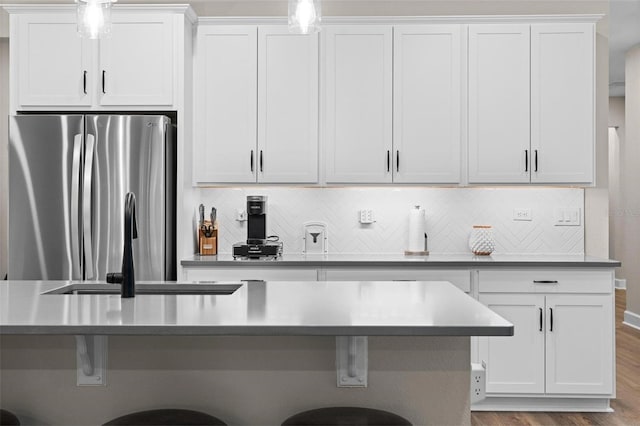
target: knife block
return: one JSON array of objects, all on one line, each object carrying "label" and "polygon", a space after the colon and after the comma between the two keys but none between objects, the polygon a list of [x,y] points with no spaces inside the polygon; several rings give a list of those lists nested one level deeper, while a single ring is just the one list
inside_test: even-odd
[{"label": "knife block", "polygon": [[[199,229],[199,255],[217,255],[218,243],[218,224],[216,220],[213,225],[213,231],[211,236],[209,237],[206,236],[201,227]],[[204,221],[204,226],[208,226],[211,225],[211,221]]]}]

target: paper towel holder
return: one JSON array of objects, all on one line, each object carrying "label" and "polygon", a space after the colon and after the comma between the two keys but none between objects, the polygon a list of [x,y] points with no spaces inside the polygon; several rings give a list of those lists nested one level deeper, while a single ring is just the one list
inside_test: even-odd
[{"label": "paper towel holder", "polygon": [[[428,246],[428,239],[427,234],[424,229],[424,210],[421,210],[419,205],[415,205],[414,208],[410,212],[410,221],[409,230],[410,234],[415,232],[420,232],[424,234],[424,250],[419,250],[420,246],[419,241],[412,241],[411,235],[410,235],[409,250],[405,250],[404,253],[406,255],[423,256],[429,255]],[[414,213],[418,215],[418,219],[420,222],[420,229],[412,229],[411,215],[415,216]]]},{"label": "paper towel holder", "polygon": [[403,254],[407,255],[424,256],[429,255],[428,244],[428,238],[427,233],[424,233],[424,250],[422,251],[413,251],[405,250]]}]

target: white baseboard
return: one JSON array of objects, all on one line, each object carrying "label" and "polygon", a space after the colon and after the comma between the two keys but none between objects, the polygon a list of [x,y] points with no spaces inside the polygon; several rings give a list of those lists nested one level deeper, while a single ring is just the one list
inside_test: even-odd
[{"label": "white baseboard", "polygon": [[640,315],[637,314],[628,310],[627,309],[624,313],[624,317],[623,324],[624,324],[637,329],[640,330]]},{"label": "white baseboard", "polygon": [[610,402],[609,398],[556,398],[542,397],[538,398],[532,397],[488,397],[482,401],[471,405],[471,411],[526,411],[533,412],[537,411],[556,412],[614,412],[610,407]]},{"label": "white baseboard", "polygon": [[615,289],[626,289],[626,279],[617,279],[616,277],[615,282]]}]

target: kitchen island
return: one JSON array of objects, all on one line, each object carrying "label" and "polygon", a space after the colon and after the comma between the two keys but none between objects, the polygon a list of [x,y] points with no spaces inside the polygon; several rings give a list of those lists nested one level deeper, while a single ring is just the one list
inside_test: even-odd
[{"label": "kitchen island", "polygon": [[[206,411],[232,424],[277,424],[296,412],[324,406],[353,405],[383,409],[400,414],[416,424],[469,424],[469,336],[512,336],[513,325],[447,282],[244,282],[230,295],[139,295],[132,299],[122,299],[117,295],[41,294],[71,283],[44,281],[9,281],[0,284],[0,318],[3,406],[37,421],[59,424],[96,424],[130,411],[171,406]],[[74,335],[109,335],[108,381],[106,387],[76,387]],[[337,387],[336,382],[336,336],[368,336],[368,387]]]}]

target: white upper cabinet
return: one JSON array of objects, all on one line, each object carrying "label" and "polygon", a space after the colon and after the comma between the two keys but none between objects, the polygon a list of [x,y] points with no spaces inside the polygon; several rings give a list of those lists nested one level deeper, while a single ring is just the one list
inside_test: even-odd
[{"label": "white upper cabinet", "polygon": [[594,35],[593,24],[577,23],[573,24],[531,24],[531,148],[533,153],[532,182],[551,183],[589,183],[593,181],[594,157]]},{"label": "white upper cabinet", "polygon": [[196,84],[201,89],[196,91],[196,110],[197,134],[194,146],[194,183],[314,183],[318,181],[318,35],[290,34],[285,26],[203,25],[198,29]]},{"label": "white upper cabinet", "polygon": [[508,183],[529,182],[530,156],[530,100],[529,96],[530,66],[529,43],[530,38],[529,25],[515,24],[494,25],[490,24],[469,25],[469,72],[468,99],[469,105],[468,144],[469,148],[468,169],[470,183]]},{"label": "white upper cabinet", "polygon": [[392,26],[361,25],[357,26],[326,26],[322,31],[323,42],[324,100],[324,130],[325,178],[327,183],[347,183],[352,182],[383,183],[392,182]]},{"label": "white upper cabinet", "polygon": [[258,32],[258,181],[272,183],[285,182],[314,183],[318,181],[318,34],[303,35],[291,34],[286,26],[260,26]]},{"label": "white upper cabinet", "polygon": [[460,179],[461,111],[461,25],[422,25],[418,26],[394,26],[394,77],[393,144],[394,182],[413,183],[457,183]]},{"label": "white upper cabinet", "polygon": [[197,43],[196,92],[196,138],[194,144],[194,183],[211,182],[255,182],[257,174],[256,145],[257,117],[257,28],[253,26],[202,26],[198,28]]},{"label": "white upper cabinet", "polygon": [[39,109],[52,107],[58,109],[100,109],[104,107],[125,107],[172,106],[175,80],[176,54],[177,38],[173,31],[175,14],[150,10],[143,13],[114,10],[111,36],[100,41],[81,38],[77,33],[76,14],[64,8],[53,13],[19,13],[11,16],[12,35],[12,69],[15,73],[13,84],[17,93],[16,102],[13,106],[17,109]]},{"label": "white upper cabinet", "polygon": [[535,24],[527,25],[469,25],[469,183],[593,183],[595,165],[594,120],[594,23],[570,23]]},{"label": "white upper cabinet", "polygon": [[80,106],[91,106],[93,97],[92,86],[95,76],[89,73],[92,67],[92,52],[89,41],[78,36],[75,14],[31,14],[12,17],[17,23],[17,35],[18,49],[13,56],[17,61],[17,73],[19,104],[23,106],[59,106],[63,105]]},{"label": "white upper cabinet", "polygon": [[100,105],[172,105],[174,63],[173,58],[174,39],[172,21],[172,16],[168,14],[131,14],[113,13],[112,36],[100,40],[99,57]]}]

